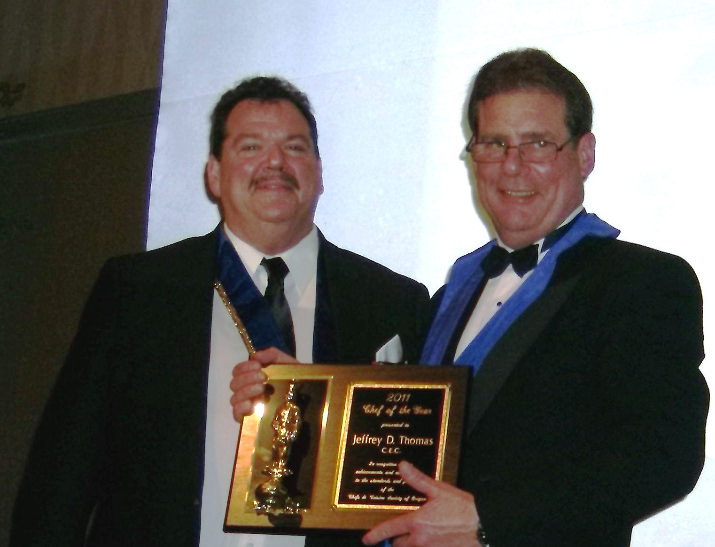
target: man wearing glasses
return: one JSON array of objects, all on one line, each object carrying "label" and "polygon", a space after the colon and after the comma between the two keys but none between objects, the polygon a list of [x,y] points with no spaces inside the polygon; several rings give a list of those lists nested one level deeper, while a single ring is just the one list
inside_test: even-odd
[{"label": "man wearing glasses", "polygon": [[696,276],[686,262],[674,256],[616,239],[619,232],[583,208],[584,182],[594,167],[595,138],[591,131],[592,107],[589,94],[577,77],[543,51],[530,49],[507,52],[487,63],[477,74],[467,106],[472,135],[466,148],[472,159],[480,203],[491,219],[497,238],[453,264],[448,282],[435,297],[435,314],[420,362],[470,366],[474,372],[470,408],[467,415],[458,488],[434,481],[404,462],[399,468],[405,481],[428,495],[428,502],[418,511],[380,523],[363,538],[368,545],[389,537],[395,547],[426,545],[559,546],[628,546],[633,524],[692,491],[702,469],[708,390],[698,367],[703,358],[702,299]]}]

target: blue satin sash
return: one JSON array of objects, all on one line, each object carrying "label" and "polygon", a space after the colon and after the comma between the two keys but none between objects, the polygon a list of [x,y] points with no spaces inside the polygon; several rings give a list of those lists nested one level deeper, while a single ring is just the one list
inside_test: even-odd
[{"label": "blue satin sash", "polygon": [[[573,225],[564,236],[559,239],[544,256],[532,273],[491,319],[455,360],[455,364],[471,366],[474,374],[493,346],[513,323],[543,292],[552,276],[560,254],[587,236],[606,238],[616,238],[620,232],[592,214],[581,213],[574,221]],[[439,307],[430,327],[419,363],[436,365],[440,363],[453,334],[467,306],[469,306],[477,288],[485,277],[480,263],[492,247],[497,244],[494,239],[482,247],[458,259],[453,266]]]},{"label": "blue satin sash", "polygon": [[270,309],[262,294],[258,290],[239,257],[235,249],[220,226],[216,227],[217,251],[217,278],[225,290],[230,301],[244,325],[256,349],[264,349],[271,346],[275,346],[285,352],[290,353],[284,342],[272,317]]}]

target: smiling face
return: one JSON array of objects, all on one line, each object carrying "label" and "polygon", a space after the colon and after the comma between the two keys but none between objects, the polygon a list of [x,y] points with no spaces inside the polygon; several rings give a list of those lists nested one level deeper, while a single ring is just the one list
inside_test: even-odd
[{"label": "smiling face", "polygon": [[[516,148],[509,149],[503,161],[495,163],[474,163],[479,200],[490,217],[501,240],[511,248],[518,249],[537,241],[558,226],[584,200],[583,182],[593,169],[595,154],[595,139],[592,133],[587,133],[574,142],[566,145],[550,163],[527,163],[522,161]],[[510,146],[541,139],[561,145],[571,137],[565,123],[563,98],[538,90],[520,90],[493,95],[477,103],[478,141],[498,140]]]},{"label": "smiling face", "polygon": [[210,155],[207,165],[207,185],[212,196],[219,202],[224,219],[230,230],[242,239],[266,254],[276,254],[293,246],[311,231],[319,195],[323,192],[321,165],[314,151],[308,124],[296,107],[288,100],[264,101],[249,99],[238,102],[227,117],[220,159]]}]

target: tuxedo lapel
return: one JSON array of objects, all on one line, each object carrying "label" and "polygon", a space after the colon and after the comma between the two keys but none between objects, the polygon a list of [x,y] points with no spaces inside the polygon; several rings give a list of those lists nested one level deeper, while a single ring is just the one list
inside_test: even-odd
[{"label": "tuxedo lapel", "polygon": [[516,365],[530,349],[535,340],[562,306],[578,282],[580,276],[576,275],[562,282],[548,286],[542,294],[514,323],[496,343],[486,357],[473,379],[467,421],[467,434],[470,434]]},{"label": "tuxedo lapel", "polygon": [[319,231],[319,246],[317,270],[315,319],[313,337],[313,358],[315,363],[333,363],[337,361],[336,337],[331,294],[331,289],[335,284],[340,285],[339,276],[334,275],[333,258],[336,248],[325,239]]},{"label": "tuxedo lapel", "polygon": [[519,361],[523,359],[531,349],[537,338],[549,325],[556,314],[562,307],[581,281],[587,276],[597,275],[597,265],[601,258],[603,250],[613,242],[613,238],[586,237],[560,255],[549,283],[541,294],[514,322],[487,354],[473,380],[472,384],[467,422],[467,434],[472,431]]},{"label": "tuxedo lapel", "polygon": [[319,232],[320,242],[318,269],[316,315],[314,333],[314,355],[316,362],[331,363],[351,363],[368,362],[380,345],[386,343],[387,339],[375,339],[384,330],[377,317],[372,314],[373,307],[367,304],[366,299],[381,299],[378,289],[368,281],[371,269],[365,267],[364,259],[332,244]]}]

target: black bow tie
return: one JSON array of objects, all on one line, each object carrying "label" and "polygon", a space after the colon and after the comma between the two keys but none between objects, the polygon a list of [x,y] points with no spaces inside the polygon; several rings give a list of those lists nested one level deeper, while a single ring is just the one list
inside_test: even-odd
[{"label": "black bow tie", "polygon": [[[497,245],[493,247],[483,260],[481,266],[487,278],[491,278],[499,276],[506,268],[511,263],[515,272],[521,277],[536,266],[538,259],[538,245],[535,243],[518,250],[510,252],[503,248]],[[578,218],[585,215],[585,211],[581,211],[568,223],[547,234],[542,244],[541,251],[545,252],[557,242],[562,237],[568,232]]]},{"label": "black bow tie", "polygon": [[493,247],[482,261],[481,266],[487,278],[497,277],[511,264],[515,272],[521,277],[536,266],[538,258],[538,247],[535,243],[524,248],[510,252],[503,248],[497,245]]}]

